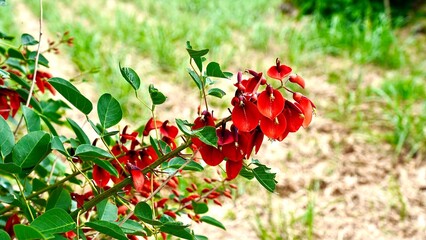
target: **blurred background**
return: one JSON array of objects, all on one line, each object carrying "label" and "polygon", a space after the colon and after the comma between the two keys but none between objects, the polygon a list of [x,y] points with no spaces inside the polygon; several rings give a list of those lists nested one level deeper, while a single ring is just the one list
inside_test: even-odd
[{"label": "blurred background", "polygon": [[[172,99],[159,112],[160,118],[173,120],[174,116],[189,119],[195,118],[197,104],[195,86],[186,72],[189,61],[185,47],[188,40],[195,49],[209,48],[208,60],[220,62],[222,69],[235,73],[249,69],[265,72],[278,58],[306,80],[307,93],[317,106],[317,114],[310,128],[290,136],[282,143],[270,143],[255,157],[272,167],[278,178],[277,193],[270,194],[256,183],[237,179],[239,190],[233,201],[227,201],[223,207],[212,207],[212,216],[223,221],[229,232],[212,227],[195,225],[196,230],[214,239],[299,239],[424,239],[426,234],[426,3],[421,0],[249,0],[181,0],[177,1],[157,0],[88,1],[80,0],[44,1],[44,39],[52,39],[66,31],[75,38],[73,47],[61,48],[61,54],[47,56],[51,61],[51,71],[57,76],[81,82],[80,89],[95,101],[104,92],[109,92],[121,101],[125,109],[125,119],[136,127],[143,125],[150,116],[133,96],[130,85],[121,79],[118,63],[134,68],[145,85],[152,83]],[[17,36],[24,32],[38,37],[39,1],[13,0],[1,9],[0,31]],[[215,111],[225,113],[229,103],[213,102]],[[219,83],[232,94],[232,82]]]}]

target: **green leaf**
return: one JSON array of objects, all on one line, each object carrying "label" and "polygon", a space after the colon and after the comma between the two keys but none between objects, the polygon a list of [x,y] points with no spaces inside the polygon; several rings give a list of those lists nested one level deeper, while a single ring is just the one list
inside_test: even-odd
[{"label": "green leaf", "polygon": [[67,120],[77,137],[77,139],[81,142],[79,143],[85,144],[89,144],[91,143],[89,139],[85,133],[76,122],[71,119],[67,118]]},{"label": "green leaf", "polygon": [[256,178],[263,187],[264,187],[269,191],[273,193],[275,189],[277,182],[275,179],[276,173],[271,173],[269,172],[270,168],[260,164],[260,166],[259,166],[254,169],[253,168],[253,173]]},{"label": "green leaf", "polygon": [[243,166],[239,174],[240,175],[245,178],[249,180],[253,179],[254,177],[253,170],[251,168],[247,168],[247,167],[243,165]]},{"label": "green leaf", "polygon": [[[170,168],[175,169],[179,169],[182,165],[186,163],[186,160],[180,157],[175,157],[169,161],[167,167]],[[183,169],[183,170],[196,171],[203,171],[204,169],[200,164],[196,162],[191,160]]]},{"label": "green leaf", "polygon": [[115,238],[119,240],[127,240],[127,238],[122,229],[117,225],[113,223],[105,221],[100,220],[96,221],[86,222],[85,225],[99,232],[107,235],[111,237]]},{"label": "green leaf", "polygon": [[34,220],[29,226],[33,227],[38,230],[45,235],[48,234],[63,233],[72,230],[76,228],[76,224],[71,217],[65,210],[58,208],[55,208],[48,210],[43,214]]},{"label": "green leaf", "polygon": [[[10,237],[7,232],[1,229],[0,230],[0,239],[5,240],[10,240]],[[0,4],[1,6],[1,1]]]},{"label": "green leaf", "polygon": [[[43,56],[45,55],[40,54],[39,57],[39,61],[38,63],[46,67],[49,67],[49,62],[46,57]],[[34,65],[35,64],[36,56],[37,56],[37,52],[35,51],[30,51],[32,52],[28,52],[28,59],[34,61]]]},{"label": "green leaf", "polygon": [[17,224],[13,226],[14,231],[16,235],[16,238],[20,240],[35,239],[47,239],[39,230],[31,226],[28,226],[20,224]]},{"label": "green leaf", "polygon": [[8,50],[8,54],[10,56],[8,57],[15,58],[25,61],[26,60],[22,53],[19,51],[13,48],[9,48]]},{"label": "green leaf", "polygon": [[22,172],[22,168],[19,166],[13,163],[0,163],[0,171],[4,171],[11,174],[15,173],[18,174]]},{"label": "green leaf", "polygon": [[0,118],[0,153],[1,161],[3,162],[4,157],[11,153],[14,145],[14,136],[7,122],[1,117]]},{"label": "green leaf", "polygon": [[111,94],[107,93],[101,96],[98,102],[97,109],[99,119],[102,126],[105,129],[113,126],[117,124],[122,118],[122,110],[120,105],[118,101],[114,98],[113,98]]},{"label": "green leaf", "polygon": [[188,136],[192,135],[192,131],[189,128],[192,124],[185,120],[177,119],[175,119],[177,126],[180,130],[181,131],[186,135]]},{"label": "green leaf", "polygon": [[52,150],[56,150],[61,153],[65,156],[69,156],[69,154],[64,147],[64,146],[60,138],[61,137],[55,136],[53,136],[52,140],[52,144],[51,146]]},{"label": "green leaf", "polygon": [[196,72],[188,68],[187,70],[189,74],[195,83],[199,90],[202,90],[203,86],[203,82],[202,81],[199,77]]},{"label": "green leaf", "polygon": [[[31,96],[30,103],[31,106],[37,111],[41,113],[42,113],[42,109],[38,100],[33,97],[35,96]],[[20,88],[16,89],[16,90],[22,99],[28,99],[29,94],[28,90]]]},{"label": "green leaf", "polygon": [[96,207],[98,216],[97,216],[99,220],[107,221],[109,222],[113,222],[117,220],[118,214],[118,210],[117,206],[111,203],[108,199],[104,199],[104,200],[97,204]]},{"label": "green leaf", "polygon": [[25,33],[21,35],[21,44],[24,45],[34,45],[38,44],[38,41],[35,40],[33,36],[32,36],[29,34]]},{"label": "green leaf", "polygon": [[156,88],[155,88],[153,84],[150,84],[149,87],[149,92],[151,100],[154,105],[159,105],[165,102],[166,100],[166,96],[162,93]]},{"label": "green leaf", "polygon": [[30,85],[27,83],[28,82],[24,80],[15,74],[14,73],[10,73],[10,79],[14,81],[22,86],[27,89],[30,89]]},{"label": "green leaf", "polygon": [[207,212],[208,212],[209,208],[208,208],[207,204],[203,203],[198,203],[194,201],[192,201],[192,203],[193,209],[195,214],[203,214]]},{"label": "green leaf", "polygon": [[49,130],[53,136],[58,136],[58,134],[53,126],[51,122],[51,120],[49,120],[46,116],[42,115],[39,115],[40,117],[47,126]]},{"label": "green leaf", "polygon": [[46,205],[46,210],[55,209],[53,208],[58,208],[62,209],[66,211],[69,211],[71,206],[71,198],[70,194],[67,190],[62,187],[59,187],[55,189],[50,193],[49,198]]},{"label": "green leaf", "polygon": [[180,224],[182,223],[176,222],[168,222],[164,224],[164,225],[160,227],[160,231],[163,232],[185,239],[193,239],[193,236],[187,226]]},{"label": "green leaf", "polygon": [[134,211],[134,215],[142,221],[152,225],[162,225],[162,223],[156,220],[153,220],[152,211],[152,210],[148,203],[144,202],[139,202],[135,207]]},{"label": "green leaf", "polygon": [[189,54],[191,58],[197,58],[201,57],[205,55],[209,52],[209,49],[195,50],[187,48],[188,54]]},{"label": "green leaf", "polygon": [[19,166],[24,170],[26,169],[30,171],[51,152],[51,135],[43,131],[34,131],[36,132],[31,132],[21,138],[16,144],[13,148],[12,153],[12,162]]},{"label": "green leaf", "polygon": [[79,90],[68,81],[65,80],[61,78],[56,78],[56,77],[48,80],[49,83],[66,99],[73,105],[82,112],[87,115],[92,111],[93,107],[91,102],[85,97],[81,94]]},{"label": "green leaf", "polygon": [[41,123],[39,115],[31,109],[25,106],[22,106],[24,118],[25,120],[28,132],[40,131],[41,129]]},{"label": "green leaf", "polygon": [[218,98],[221,98],[227,94],[222,90],[218,88],[213,88],[208,90],[208,95],[214,96]]},{"label": "green leaf", "polygon": [[222,72],[222,71],[219,64],[215,62],[210,62],[207,66],[206,71],[206,75],[211,77],[226,78],[228,77]]},{"label": "green leaf", "polygon": [[222,223],[215,219],[209,216],[202,216],[200,219],[201,221],[209,224],[223,229],[226,230],[225,226]]},{"label": "green leaf", "polygon": [[137,73],[131,68],[125,67],[121,67],[120,63],[119,62],[119,66],[121,74],[124,78],[133,88],[136,92],[140,87],[140,79]]},{"label": "green leaf", "polygon": [[212,146],[217,147],[217,144],[218,138],[216,134],[216,130],[214,127],[210,126],[206,126],[206,127],[201,128],[193,131],[193,135],[206,144]]},{"label": "green leaf", "polygon": [[90,160],[94,161],[93,162],[102,168],[107,171],[111,174],[116,177],[119,177],[119,174],[117,170],[111,163],[111,162],[104,160],[102,160],[95,158]]},{"label": "green leaf", "polygon": [[144,230],[141,224],[133,220],[128,220],[122,224],[121,227],[123,231],[125,234],[140,235],[146,235]]},{"label": "green leaf", "polygon": [[113,156],[108,152],[95,146],[88,144],[82,144],[78,146],[75,152],[75,156],[78,156],[84,160],[92,160],[98,158],[112,158]]}]

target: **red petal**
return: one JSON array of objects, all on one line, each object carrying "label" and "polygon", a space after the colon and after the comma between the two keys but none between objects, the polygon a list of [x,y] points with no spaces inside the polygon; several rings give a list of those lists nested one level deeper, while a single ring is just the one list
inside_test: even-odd
[{"label": "red petal", "polygon": [[218,140],[217,144],[221,146],[222,145],[230,144],[230,143],[234,142],[234,138],[233,135],[230,130],[226,129],[227,128],[220,127],[220,128],[216,130],[216,135],[218,136]]},{"label": "red petal", "polygon": [[245,153],[245,152],[242,148],[242,147],[235,143],[230,143],[232,144],[229,144],[222,146],[222,152],[225,157],[232,161],[239,162],[243,160]]},{"label": "red petal", "polygon": [[239,135],[239,143],[243,150],[244,150],[245,157],[247,160],[250,156],[253,150],[254,147],[255,149],[255,153],[257,153],[261,146],[263,141],[264,135],[259,126],[251,132],[240,132]]},{"label": "red petal", "polygon": [[18,215],[16,213],[9,217],[5,225],[5,230],[12,238],[15,234],[14,233],[13,226],[20,223],[20,219]]},{"label": "red petal", "polygon": [[93,173],[92,171],[93,176],[93,180],[94,180],[98,187],[102,188],[106,186],[108,183],[110,179],[110,173],[102,168],[95,164],[93,167]]},{"label": "red petal", "polygon": [[150,118],[147,123],[146,122],[145,128],[143,132],[143,136],[148,136],[150,131],[157,128],[157,129],[161,127],[162,123],[163,122],[156,120],[158,121],[154,121],[153,118]]},{"label": "red petal", "polygon": [[240,131],[245,132],[249,132],[254,129],[258,125],[260,117],[260,114],[255,104],[249,101],[244,101],[244,103],[239,105],[235,106],[232,112],[232,120],[234,124],[238,129]]},{"label": "red petal", "polygon": [[137,168],[133,168],[135,169],[131,169],[130,172],[132,176],[133,184],[137,192],[142,192],[144,185],[145,178],[141,170]]},{"label": "red petal", "polygon": [[36,84],[40,91],[43,93],[45,92],[44,84],[41,76],[39,75],[37,75],[35,81],[36,79]]},{"label": "red petal", "polygon": [[303,111],[304,116],[304,120],[302,126],[305,128],[307,128],[311,122],[312,121],[313,107],[312,103],[311,102],[308,98],[304,97],[303,96],[299,102],[298,103],[300,104],[296,105]]},{"label": "red petal", "polygon": [[170,125],[168,120],[166,120],[161,126],[160,131],[163,136],[173,139],[176,138],[176,137],[178,133],[178,128],[176,126]]},{"label": "red petal", "polygon": [[302,125],[304,120],[304,116],[302,111],[295,105],[289,101],[286,101],[284,110],[284,114],[286,118],[287,122],[287,131],[292,132],[296,132]]},{"label": "red petal", "polygon": [[273,119],[277,116],[283,111],[285,103],[285,100],[281,93],[277,90],[273,89],[271,94],[269,94],[267,90],[265,90],[261,93],[259,94],[257,102],[257,106],[259,111],[262,115],[271,119]]},{"label": "red petal", "polygon": [[270,67],[267,72],[267,75],[272,78],[282,81],[282,79],[289,75],[290,74],[292,70],[289,66],[284,65],[280,65],[278,68],[275,64],[274,66]]},{"label": "red petal", "polygon": [[9,115],[10,109],[10,107],[7,100],[6,96],[0,96],[0,114],[6,121]]},{"label": "red petal", "polygon": [[219,164],[223,161],[224,157],[224,156],[220,150],[211,146],[205,144],[201,147],[200,148],[200,153],[203,159],[206,163],[207,164],[211,166],[215,166]]},{"label": "red petal", "polygon": [[270,119],[266,117],[263,117],[260,121],[260,127],[264,134],[268,137],[272,139],[277,139],[286,131],[287,125],[286,119],[284,115],[285,114],[280,114],[273,120]]},{"label": "red petal", "polygon": [[243,162],[242,161],[236,162],[231,161],[227,161],[226,164],[226,166],[227,180],[231,180],[237,177],[242,168],[243,164]]},{"label": "red petal", "polygon": [[296,74],[291,74],[289,77],[289,81],[297,84],[303,88],[305,88],[305,82],[303,78]]}]

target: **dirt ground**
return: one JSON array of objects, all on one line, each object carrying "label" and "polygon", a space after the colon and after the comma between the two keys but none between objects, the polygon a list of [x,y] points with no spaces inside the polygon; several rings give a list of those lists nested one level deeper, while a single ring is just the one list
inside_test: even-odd
[{"label": "dirt ground", "polygon": [[[240,190],[235,201],[224,201],[224,207],[211,206],[210,215],[222,221],[229,231],[225,231],[208,225],[194,225],[195,232],[207,236],[211,239],[261,239],[256,233],[256,218],[274,233],[263,235],[264,239],[309,239],[309,226],[303,219],[309,206],[313,207],[313,239],[426,239],[426,165],[422,155],[408,162],[402,162],[395,157],[391,146],[384,143],[377,143],[368,138],[367,133],[353,132],[342,124],[333,121],[327,117],[326,111],[336,98],[329,90],[335,86],[328,85],[325,78],[312,76],[305,79],[311,95],[318,108],[318,113],[309,129],[289,136],[283,143],[267,142],[258,155],[260,161],[272,167],[272,171],[277,173],[277,190],[275,194],[270,194],[255,183],[240,183]],[[51,60],[52,72],[60,74],[65,78],[74,76],[77,72],[71,61],[64,55],[47,57]],[[27,21],[29,17],[35,19],[30,12],[25,10],[25,6],[20,6],[19,18],[27,20],[22,26],[22,30],[37,36],[38,26],[37,21]],[[169,95],[188,101],[181,87],[162,84],[159,88]],[[171,116],[183,110],[173,103],[168,103],[164,117]],[[43,38],[51,36],[45,28]],[[314,83],[322,88],[309,88]]]}]

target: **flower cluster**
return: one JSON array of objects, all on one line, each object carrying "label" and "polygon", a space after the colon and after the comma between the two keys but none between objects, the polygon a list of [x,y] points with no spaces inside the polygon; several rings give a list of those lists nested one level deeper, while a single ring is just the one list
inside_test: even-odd
[{"label": "flower cluster", "polygon": [[[268,69],[267,74],[269,77],[280,81],[280,87],[274,88],[265,78],[262,72],[256,72],[252,70],[247,71],[251,76],[247,79],[243,79],[243,75],[240,71],[237,76],[236,90],[235,95],[232,100],[232,123],[228,129],[225,120],[217,130],[218,141],[217,148],[206,144],[195,138],[193,142],[207,164],[212,166],[216,166],[226,159],[226,170],[229,180],[234,179],[242,169],[243,165],[243,160],[249,158],[254,149],[257,154],[265,136],[272,140],[283,141],[290,132],[295,132],[299,130],[302,125],[305,129],[310,124],[315,107],[311,100],[299,93],[292,90],[285,86],[288,81],[297,84],[304,89],[305,83],[301,77],[293,73],[291,67],[281,64],[277,58],[276,64]],[[213,116],[209,112],[205,111],[194,122],[193,129],[198,129],[207,126],[215,126]],[[294,101],[289,100],[284,97],[281,90],[283,90],[290,93]],[[258,90],[262,87],[262,91]]]}]

